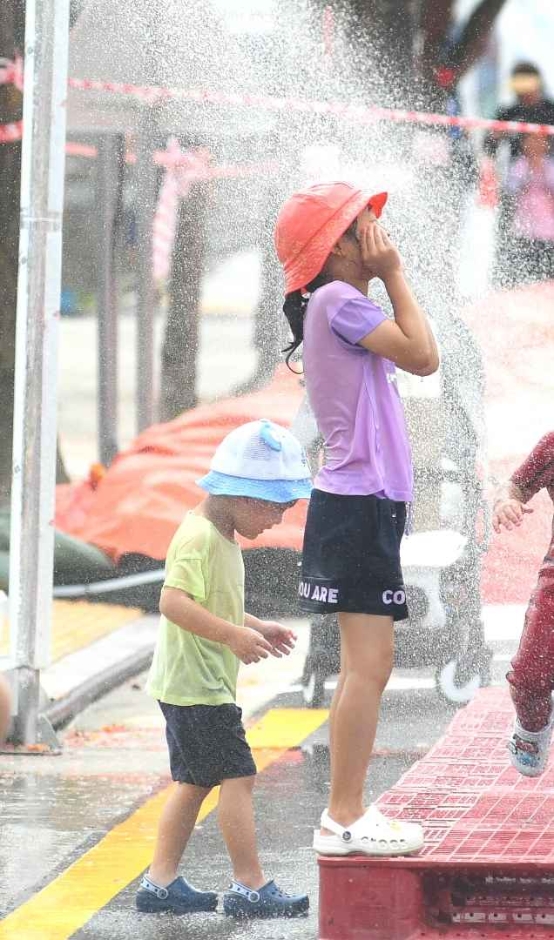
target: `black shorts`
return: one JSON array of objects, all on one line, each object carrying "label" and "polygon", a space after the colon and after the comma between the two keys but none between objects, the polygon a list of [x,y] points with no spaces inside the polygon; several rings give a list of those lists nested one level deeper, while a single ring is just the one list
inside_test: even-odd
[{"label": "black shorts", "polygon": [[336,495],[314,489],[309,504],[304,540],[302,567],[302,577],[299,588],[300,605],[304,610],[317,613],[345,612],[392,616],[395,621],[409,617],[400,562],[400,545],[406,521],[406,504],[372,496],[352,496]]},{"label": "black shorts", "polygon": [[169,752],[171,773],[173,781],[209,788],[216,786],[225,779],[256,775],[257,771],[241,720],[242,712],[235,704],[181,706],[158,702],[166,720],[166,735]]}]

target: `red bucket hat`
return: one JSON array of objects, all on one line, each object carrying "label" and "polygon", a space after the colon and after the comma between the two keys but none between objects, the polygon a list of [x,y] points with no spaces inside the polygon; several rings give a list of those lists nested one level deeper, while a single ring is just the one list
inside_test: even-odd
[{"label": "red bucket hat", "polygon": [[388,197],[387,193],[372,194],[345,182],[328,182],[315,185],[292,195],[281,208],[275,228],[275,245],[277,254],[284,269],[286,294],[303,288],[319,274],[334,245],[365,207],[370,204],[376,216],[380,217]]}]

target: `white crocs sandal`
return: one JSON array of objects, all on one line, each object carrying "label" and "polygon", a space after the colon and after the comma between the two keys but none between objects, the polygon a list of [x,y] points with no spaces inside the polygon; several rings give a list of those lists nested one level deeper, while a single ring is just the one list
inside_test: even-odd
[{"label": "white crocs sandal", "polygon": [[370,856],[403,856],[419,851],[424,845],[424,836],[422,827],[418,824],[386,819],[373,804],[363,816],[346,829],[332,820],[326,809],[322,814],[321,827],[330,831],[333,835],[322,835],[318,829],[314,831],[313,847],[318,854],[329,856],[344,856],[352,854],[364,854]]},{"label": "white crocs sandal", "polygon": [[554,713],[548,724],[538,732],[531,732],[524,729],[516,717],[512,734],[507,745],[509,751],[511,763],[520,774],[530,777],[540,776],[545,770],[548,762],[551,740],[554,728]]}]

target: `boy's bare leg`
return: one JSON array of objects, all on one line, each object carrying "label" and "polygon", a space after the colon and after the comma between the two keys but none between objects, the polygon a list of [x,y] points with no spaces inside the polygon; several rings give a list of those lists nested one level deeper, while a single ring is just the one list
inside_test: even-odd
[{"label": "boy's bare leg", "polygon": [[343,670],[332,708],[331,751],[331,790],[328,815],[340,825],[347,826],[364,814],[364,784],[375,737],[382,693],[390,676],[393,664],[393,620],[389,617],[370,615],[341,613],[339,617]]},{"label": "boy's bare leg", "polygon": [[179,864],[195,825],[203,801],[210,792],[210,788],[203,788],[185,783],[176,783],[164,807],[159,824],[153,860],[149,870],[149,876],[153,882],[161,887],[165,887],[174,881],[177,876]]},{"label": "boy's bare leg", "polygon": [[256,890],[265,884],[266,880],[259,861],[256,837],[252,793],[256,777],[252,776],[224,780],[221,785],[218,812],[219,825],[232,863],[234,879],[248,887]]}]

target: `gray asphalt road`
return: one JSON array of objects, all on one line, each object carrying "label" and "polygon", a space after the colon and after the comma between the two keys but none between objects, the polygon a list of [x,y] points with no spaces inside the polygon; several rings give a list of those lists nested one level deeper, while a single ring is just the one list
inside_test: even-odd
[{"label": "gray asphalt road", "polygon": [[[66,731],[62,757],[0,757],[0,817],[3,823],[0,844],[0,914],[20,907],[22,920],[15,933],[0,933],[1,939],[41,940],[49,934],[26,932],[27,900],[45,898],[45,922],[58,918],[61,903],[82,919],[78,930],[55,932],[56,940],[72,937],[78,940],[206,940],[281,940],[314,940],[317,936],[318,870],[311,848],[312,831],[327,800],[329,785],[328,727],[324,719],[318,730],[260,773],[255,793],[260,847],[266,873],[289,890],[304,889],[310,893],[312,908],[309,917],[293,922],[271,921],[244,925],[228,919],[220,913],[186,917],[139,915],[133,907],[138,878],[123,878],[122,890],[110,888],[111,880],[143,851],[147,867],[159,806],[148,820],[137,821],[136,809],[148,807],[158,788],[168,783],[165,744],[159,718],[142,693],[143,677],[139,677],[94,706]],[[376,748],[367,783],[367,800],[372,800],[395,783],[401,774],[442,735],[454,712],[436,695],[430,670],[397,670],[384,698]],[[229,867],[213,811],[195,830],[183,864],[183,874],[200,887],[224,891],[229,879]],[[505,616],[488,617],[487,639],[494,647],[493,683],[502,683],[507,661],[517,642],[518,611],[506,609]],[[298,684],[284,689],[262,710],[302,709],[302,696]],[[127,819],[127,829],[118,837],[116,825]],[[329,705],[333,682],[330,678],[324,705]],[[103,907],[97,900],[107,892]],[[290,720],[299,723],[298,711]],[[46,893],[36,895],[46,885]]]}]

